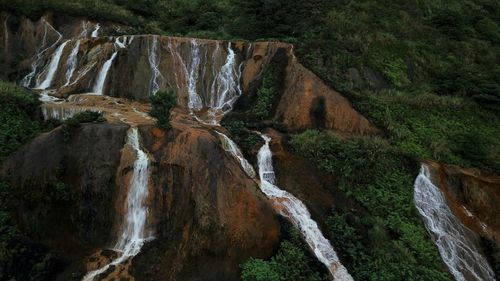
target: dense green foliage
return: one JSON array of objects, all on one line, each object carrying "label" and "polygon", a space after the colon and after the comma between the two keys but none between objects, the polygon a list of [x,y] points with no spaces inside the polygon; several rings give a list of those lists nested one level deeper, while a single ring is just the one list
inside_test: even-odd
[{"label": "dense green foliage", "polygon": [[292,226],[287,224],[285,228],[285,236],[276,254],[270,260],[266,261],[259,259],[251,259],[241,265],[243,281],[283,281],[287,280],[308,281],[315,281],[328,280],[327,274],[322,273],[321,265],[308,253],[307,245],[302,240],[297,230]]},{"label": "dense green foliage", "polygon": [[343,262],[356,280],[450,280],[444,269],[436,248],[428,238],[427,233],[418,215],[413,202],[413,183],[417,169],[417,164],[377,137],[365,137],[342,140],[332,135],[315,131],[307,131],[292,138],[291,144],[295,151],[315,163],[320,169],[324,170],[338,178],[337,186],[344,193],[355,201],[356,205],[349,208],[334,211],[328,222],[331,233],[330,237],[335,248],[339,250]]},{"label": "dense green foliage", "polygon": [[375,122],[379,127],[386,128],[387,135],[391,144],[414,157],[434,159],[447,163],[451,163],[467,167],[478,167],[494,171],[500,171],[500,117],[497,113],[482,109],[475,103],[467,99],[456,97],[442,97],[430,94],[419,94],[413,95],[397,92],[388,92],[373,96],[357,97],[356,103],[361,111],[366,112],[369,118]]},{"label": "dense green foliage", "polygon": [[76,113],[73,117],[69,118],[63,122],[62,131],[63,129],[64,140],[68,142],[71,137],[72,132],[79,127],[81,123],[102,122],[106,121],[101,112],[96,112],[88,110]]},{"label": "dense green foliage", "polygon": [[24,89],[13,84],[0,81],[0,161],[36,135],[40,127],[39,116],[39,102],[37,96],[26,92]]},{"label": "dense green foliage", "polygon": [[[56,258],[43,247],[27,240],[17,228],[11,219],[9,212],[10,205],[14,202],[10,188],[5,180],[0,180],[0,280],[50,280],[51,274],[58,266]],[[39,102],[36,96],[13,84],[0,81],[0,163],[7,156],[36,135],[41,127],[39,116]]]},{"label": "dense green foliage", "polygon": [[150,115],[157,119],[156,124],[157,127],[162,129],[167,130],[171,128],[170,121],[170,112],[177,104],[177,98],[172,90],[169,89],[165,91],[159,91],[154,95],[150,97],[151,104],[151,108]]},{"label": "dense green foliage", "polygon": [[31,280],[35,281],[52,280],[52,273],[57,270],[59,263],[55,256],[44,247],[31,242],[25,238],[13,223],[8,212],[8,207],[12,201],[10,197],[12,196],[8,185],[3,179],[0,183],[0,280],[18,281],[25,280]]}]

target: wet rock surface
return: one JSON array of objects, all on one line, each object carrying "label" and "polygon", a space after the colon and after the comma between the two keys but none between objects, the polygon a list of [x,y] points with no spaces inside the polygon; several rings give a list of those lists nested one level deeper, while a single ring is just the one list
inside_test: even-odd
[{"label": "wet rock surface", "polygon": [[478,234],[483,235],[500,243],[500,222],[498,219],[498,209],[497,207],[500,203],[500,177],[495,175],[484,173],[476,169],[467,169],[452,165],[447,165],[433,162],[429,165],[432,167],[439,184],[440,189],[443,191],[450,207],[456,216],[469,228]]},{"label": "wet rock surface", "polygon": [[58,253],[67,258],[70,263],[70,271],[83,265],[82,258],[94,249],[106,247],[112,240],[110,228],[115,218],[112,206],[116,196],[115,175],[120,159],[120,151],[123,146],[127,125],[119,124],[83,124],[66,137],[63,129],[59,128],[39,136],[8,158],[1,166],[1,175],[7,178],[15,190],[16,204],[12,212],[19,227],[33,240],[47,245]]},{"label": "wet rock surface", "polygon": [[155,160],[152,179],[155,191],[152,196],[151,219],[155,228],[155,240],[147,244],[133,262],[132,269],[137,280],[239,280],[239,264],[250,257],[269,257],[277,246],[280,229],[275,213],[267,203],[267,199],[258,191],[256,183],[248,177],[237,162],[224,151],[217,136],[205,128],[174,125],[174,129],[166,133],[147,127],[140,128],[145,144]]}]

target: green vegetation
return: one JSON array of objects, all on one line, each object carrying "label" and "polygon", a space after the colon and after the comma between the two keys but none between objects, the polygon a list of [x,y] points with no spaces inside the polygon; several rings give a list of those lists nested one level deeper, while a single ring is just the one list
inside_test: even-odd
[{"label": "green vegetation", "polygon": [[500,118],[497,113],[482,109],[475,103],[467,99],[458,97],[442,97],[430,94],[416,94],[412,95],[393,91],[381,93],[375,96],[357,96],[355,100],[357,107],[381,128],[386,128],[387,137],[392,144],[399,149],[417,158],[435,159],[447,163],[451,163],[467,167],[477,167],[493,171],[500,171]]},{"label": "green vegetation", "polygon": [[243,281],[279,281],[283,280],[312,281],[330,280],[321,265],[309,254],[307,245],[303,242],[298,231],[291,225],[286,222],[284,231],[285,235],[277,252],[268,262],[260,259],[251,259],[241,265]]},{"label": "green vegetation", "polygon": [[0,163],[7,156],[36,135],[40,129],[39,108],[39,102],[37,96],[29,93],[22,88],[10,83],[0,81]]},{"label": "green vegetation", "polygon": [[[9,213],[9,209],[14,200],[9,186],[5,180],[1,179],[0,184],[0,280],[51,280],[52,274],[58,267],[58,262],[54,255],[49,253],[47,249],[26,239],[13,223]],[[0,163],[11,153],[35,136],[41,127],[40,121],[39,102],[36,96],[13,84],[0,81]]]},{"label": "green vegetation", "polygon": [[290,143],[294,150],[314,163],[321,169],[335,176],[338,180],[336,185],[341,191],[354,200],[355,205],[344,209],[335,209],[328,221],[331,241],[355,280],[449,280],[436,248],[431,242],[414,206],[413,199],[413,184],[417,169],[416,163],[378,137],[362,137],[343,140],[329,134],[315,131],[307,131],[293,137]]},{"label": "green vegetation", "polygon": [[63,129],[64,139],[65,141],[69,141],[70,138],[73,131],[80,126],[81,123],[102,122],[106,121],[106,120],[101,112],[96,112],[87,110],[85,111],[79,112],[77,113],[72,117],[68,119],[63,122],[62,131]]},{"label": "green vegetation", "polygon": [[156,126],[164,130],[168,130],[171,128],[170,121],[170,112],[177,104],[177,100],[176,96],[172,90],[170,89],[164,91],[159,91],[154,95],[150,97],[151,107],[150,115],[157,119]]}]

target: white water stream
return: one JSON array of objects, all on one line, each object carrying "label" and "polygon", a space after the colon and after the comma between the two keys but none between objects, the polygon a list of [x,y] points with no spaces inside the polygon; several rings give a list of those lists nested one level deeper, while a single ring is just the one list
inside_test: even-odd
[{"label": "white water stream", "polygon": [[91,34],[91,37],[94,38],[98,37],[99,33],[98,35],[98,32],[100,28],[100,24],[98,23],[97,23],[94,30]]},{"label": "white water stream", "polygon": [[236,65],[235,54],[231,47],[231,43],[228,43],[228,54],[225,63],[217,73],[216,77],[213,82],[211,89],[210,102],[210,108],[218,110],[227,111],[231,108],[233,104],[236,100],[241,94],[239,83],[240,73],[238,73],[239,69]]},{"label": "white water stream", "polygon": [[124,224],[122,227],[122,233],[114,248],[114,250],[120,253],[119,257],[103,267],[94,271],[89,272],[83,279],[83,281],[92,281],[97,276],[103,273],[112,266],[117,265],[138,254],[145,242],[154,238],[146,230],[146,225],[148,210],[145,202],[148,195],[149,169],[149,159],[147,154],[141,149],[140,144],[138,130],[135,126],[128,130],[127,141],[127,145],[131,147],[136,153],[136,160],[133,166],[133,173],[130,185],[130,189],[127,196],[127,206]]},{"label": "white water stream", "polygon": [[436,245],[443,260],[454,277],[458,281],[478,281],[482,280],[487,281],[494,280],[494,274],[487,261],[482,254],[478,245],[478,238],[473,232],[463,225],[459,219],[455,216],[447,205],[445,197],[438,187],[432,183],[429,169],[426,164],[422,164],[420,172],[415,181],[414,198],[416,206],[432,239]]},{"label": "white water stream", "polygon": [[69,41],[70,40],[66,40],[59,46],[53,54],[50,60],[50,62],[47,69],[47,73],[44,80],[38,85],[34,88],[44,90],[51,86],[54,77],[57,71],[61,57],[63,53],[65,47]]},{"label": "white water stream", "polygon": [[111,66],[117,54],[117,51],[114,51],[114,52],[111,56],[103,65],[97,76],[97,78],[95,84],[93,88],[93,92],[97,94],[102,95],[103,93],[104,86]]},{"label": "white water stream", "polygon": [[353,281],[352,277],[341,263],[336,253],[328,240],[322,234],[317,224],[312,218],[306,206],[289,192],[282,190],[275,185],[275,176],[272,161],[272,153],[269,146],[271,138],[265,135],[261,135],[265,142],[257,154],[260,182],[260,187],[263,193],[272,200],[277,209],[281,215],[289,219],[300,231],[311,249],[320,262],[322,262],[328,269],[335,281]]},{"label": "white water stream", "polygon": [[[62,38],[62,34],[60,33],[53,27],[43,18],[41,19],[44,24],[44,34],[42,38],[42,41],[36,52],[31,65],[31,71],[21,80],[20,85],[26,87],[30,87],[32,80],[35,76],[39,65],[43,57],[45,52],[49,50],[56,45],[57,45]],[[47,46],[47,36],[50,29],[57,34],[58,38],[51,46]]]},{"label": "white water stream", "polygon": [[191,42],[191,61],[189,65],[188,71],[186,72],[188,84],[188,95],[189,99],[188,103],[188,107],[193,110],[199,110],[203,107],[203,103],[201,98],[197,91],[197,86],[198,78],[200,63],[200,57],[199,44],[194,38]]},{"label": "white water stream", "polygon": [[80,39],[76,40],[76,41],[70,54],[67,61],[66,81],[66,82],[64,86],[68,86],[75,71],[78,63],[77,58],[80,46]]},{"label": "white water stream", "polygon": [[158,50],[158,36],[153,36],[150,48],[149,49],[149,54],[148,58],[151,70],[152,76],[150,82],[150,86],[149,90],[151,96],[157,93],[160,89],[161,88],[164,81],[164,78],[159,69],[160,60]]},{"label": "white water stream", "polygon": [[256,174],[251,164],[244,158],[243,154],[237,145],[237,144],[224,134],[217,131],[216,132],[220,137],[222,145],[222,147],[237,159],[242,167],[246,174],[252,178],[255,178]]}]

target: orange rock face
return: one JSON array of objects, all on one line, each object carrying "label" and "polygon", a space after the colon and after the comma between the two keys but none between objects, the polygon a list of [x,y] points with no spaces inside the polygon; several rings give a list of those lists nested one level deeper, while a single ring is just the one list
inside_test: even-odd
[{"label": "orange rock face", "polygon": [[303,130],[313,128],[320,127],[348,134],[372,134],[377,132],[376,128],[371,125],[367,119],[355,110],[346,98],[331,89],[318,77],[299,63],[292,56],[286,69],[285,88],[277,109],[275,117],[285,125],[292,130]]},{"label": "orange rock face", "polygon": [[449,205],[452,210],[462,221],[465,225],[477,233],[488,237],[500,243],[500,221],[498,218],[498,207],[500,203],[500,176],[492,175],[487,175],[476,169],[466,169],[451,165],[446,165],[433,162],[430,165],[433,169],[435,173],[440,187],[445,195]]},{"label": "orange rock face", "polygon": [[[173,123],[173,130],[165,134],[160,134],[154,129],[144,126],[141,130],[145,146],[149,149],[155,160],[152,169],[152,202],[150,210],[151,222],[157,239],[147,244],[143,251],[134,261],[132,266],[138,280],[189,280],[202,278],[204,280],[231,280],[239,278],[239,264],[250,257],[267,257],[271,255],[279,240],[280,228],[274,212],[254,181],[246,175],[237,161],[222,148],[218,136],[211,130],[200,125],[195,126]],[[144,266],[154,262],[156,266]],[[157,257],[160,250],[162,257]]]}]

